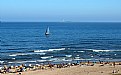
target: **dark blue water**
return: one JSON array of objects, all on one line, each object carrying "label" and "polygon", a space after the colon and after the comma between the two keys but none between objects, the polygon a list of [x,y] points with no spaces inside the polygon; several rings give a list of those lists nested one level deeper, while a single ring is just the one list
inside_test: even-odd
[{"label": "dark blue water", "polygon": [[[121,23],[83,23],[85,22],[80,23],[76,23],[70,22],[66,23],[66,22],[61,23],[57,22],[53,22],[49,23],[50,22],[35,23],[29,22],[31,23],[26,23],[22,22],[24,23],[0,23],[0,64],[7,64],[36,63],[51,62],[55,63],[62,62],[70,62],[78,60],[80,61],[85,60],[90,60],[94,61],[99,60],[114,61],[120,61],[121,59]],[[45,32],[47,27],[51,28],[50,29],[50,34],[49,36],[45,36]]]}]

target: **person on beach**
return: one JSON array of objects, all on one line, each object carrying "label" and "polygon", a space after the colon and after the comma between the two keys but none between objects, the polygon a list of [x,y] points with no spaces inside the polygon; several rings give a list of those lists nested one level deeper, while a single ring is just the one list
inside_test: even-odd
[{"label": "person on beach", "polygon": [[113,66],[115,67],[115,62],[113,62]]}]

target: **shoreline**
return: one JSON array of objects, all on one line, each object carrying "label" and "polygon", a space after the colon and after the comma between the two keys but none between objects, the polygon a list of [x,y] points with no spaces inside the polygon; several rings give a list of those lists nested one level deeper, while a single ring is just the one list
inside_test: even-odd
[{"label": "shoreline", "polygon": [[22,75],[20,74],[25,75],[41,75],[39,74],[44,75],[75,75],[73,74],[78,75],[86,75],[84,74],[91,75],[110,75],[121,74],[121,62],[105,62],[99,61],[101,62],[96,62],[96,63],[88,61],[89,62],[80,62],[79,64],[77,63],[73,63],[59,64],[55,64],[41,65],[37,64],[35,65],[31,65],[27,66],[23,64],[19,66],[13,66],[9,67],[11,66],[7,67],[8,66],[4,65],[4,69],[2,70],[0,70],[1,73],[0,74],[3,75]]}]

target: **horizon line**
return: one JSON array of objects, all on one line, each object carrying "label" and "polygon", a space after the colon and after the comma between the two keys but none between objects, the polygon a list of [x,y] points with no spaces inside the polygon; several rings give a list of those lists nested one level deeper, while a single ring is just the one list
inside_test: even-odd
[{"label": "horizon line", "polygon": [[59,21],[0,21],[0,23],[4,23],[17,22],[26,22],[24,23],[29,22],[54,22],[67,23],[80,22],[121,22],[121,21],[67,21],[63,22]]}]

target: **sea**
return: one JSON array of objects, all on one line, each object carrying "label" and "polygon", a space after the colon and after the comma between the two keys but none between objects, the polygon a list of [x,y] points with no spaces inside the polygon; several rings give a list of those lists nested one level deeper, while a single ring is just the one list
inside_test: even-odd
[{"label": "sea", "polygon": [[[0,65],[10,65],[29,64],[37,64],[56,63],[65,63],[72,62],[91,61],[121,61],[121,23],[119,22],[1,22],[0,25]],[[50,31],[50,35],[45,35],[45,31],[49,26]]]}]

